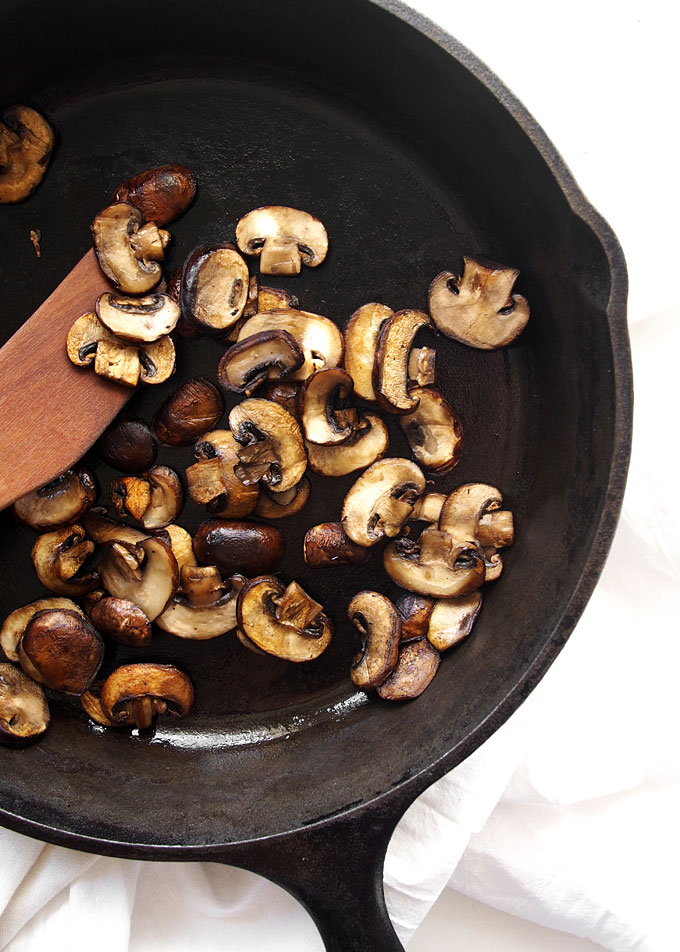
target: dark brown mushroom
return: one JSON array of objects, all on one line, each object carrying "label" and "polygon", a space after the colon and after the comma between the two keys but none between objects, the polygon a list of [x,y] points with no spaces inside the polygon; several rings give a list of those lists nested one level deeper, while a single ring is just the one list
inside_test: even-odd
[{"label": "dark brown mushroom", "polygon": [[285,551],[284,535],[276,527],[258,523],[234,520],[216,519],[209,519],[200,524],[194,535],[194,550],[200,564],[216,566],[225,578],[239,573],[249,577],[272,572],[282,559]]},{"label": "dark brown mushroom", "polygon": [[183,492],[181,484],[175,471],[164,465],[157,465],[144,473],[119,477],[111,482],[110,489],[111,497],[117,512],[121,517],[128,516],[148,530],[163,528],[175,520],[183,505]]},{"label": "dark brown mushroom", "polygon": [[180,302],[183,316],[204,334],[221,335],[230,329],[240,319],[248,299],[249,281],[248,267],[235,246],[228,242],[211,246],[198,246],[188,257],[184,266],[181,285]]},{"label": "dark brown mushroom", "polygon": [[436,601],[429,597],[410,592],[398,599],[395,606],[401,618],[401,641],[408,641],[426,636],[431,615]]},{"label": "dark brown mushroom", "polygon": [[167,224],[181,216],[191,204],[194,199],[196,191],[196,180],[192,171],[185,166],[177,164],[167,164],[148,169],[123,182],[115,191],[113,202],[125,202],[138,208],[146,221],[153,222],[159,226]]},{"label": "dark brown mushroom", "polygon": [[100,635],[82,614],[67,610],[45,610],[35,614],[27,626],[19,647],[19,656],[21,665],[26,674],[52,690],[79,695],[89,688],[96,676],[104,656],[104,644]]},{"label": "dark brown mushroom", "polygon": [[477,590],[467,595],[437,601],[431,613],[427,633],[427,637],[431,644],[439,651],[444,651],[468,637],[481,608],[482,599],[481,592]]},{"label": "dark brown mushroom", "polygon": [[366,468],[384,456],[389,444],[389,431],[377,414],[367,413],[359,419],[353,438],[342,444],[324,446],[308,443],[306,445],[309,467],[312,471],[321,475],[334,477],[346,475],[357,470]]},{"label": "dark brown mushroom", "polygon": [[54,135],[49,123],[38,113],[28,106],[16,105],[7,108],[4,112],[0,124],[0,203],[14,203],[22,201],[31,195],[44,177],[54,145]]},{"label": "dark brown mushroom", "polygon": [[373,387],[380,406],[389,413],[400,414],[413,412],[418,407],[418,397],[409,391],[409,356],[415,335],[424,327],[431,327],[432,323],[428,315],[419,311],[409,309],[396,312],[384,322],[379,334],[373,371]]},{"label": "dark brown mushroom", "polygon": [[167,231],[159,230],[152,221],[145,225],[142,213],[133,205],[123,202],[117,202],[104,209],[95,217],[92,227],[94,247],[101,269],[120,291],[126,294],[147,294],[161,281],[162,271],[159,263],[164,257],[164,249],[171,237]]},{"label": "dark brown mushroom", "polygon": [[299,422],[298,405],[298,397],[300,389],[300,384],[285,380],[275,380],[265,384],[263,388],[259,393],[262,398],[271,400],[281,406]]},{"label": "dark brown mushroom", "polygon": [[82,526],[76,524],[40,535],[32,547],[31,556],[36,574],[40,582],[48,589],[56,594],[71,597],[81,596],[94,589],[100,583],[97,569],[82,571],[87,561],[94,552],[95,544],[86,538],[86,532]]},{"label": "dark brown mushroom", "polygon": [[373,385],[373,371],[378,340],[382,326],[395,313],[385,305],[372,302],[361,307],[352,314],[344,331],[345,343],[344,365],[352,378],[356,393],[364,399],[372,402],[377,399]]},{"label": "dark brown mushroom", "polygon": [[429,472],[442,474],[451,470],[459,460],[463,443],[462,427],[458,418],[448,402],[439,391],[431,387],[413,387],[410,391],[410,395],[419,402],[414,412],[400,416],[399,423],[407,439],[416,462]]},{"label": "dark brown mushroom", "polygon": [[156,342],[170,333],[176,325],[180,315],[179,305],[166,294],[162,293],[149,294],[142,297],[117,296],[105,291],[96,301],[95,310],[98,318],[102,325],[119,340],[135,345],[148,345]]},{"label": "dark brown mushroom", "polygon": [[288,661],[299,662],[314,660],[328,647],[332,633],[332,627],[321,606],[307,595],[295,581],[286,586],[273,576],[262,576],[252,580],[243,588],[238,601],[238,620],[239,628],[246,638],[262,651]]},{"label": "dark brown mushroom", "polygon": [[179,446],[190,445],[217,425],[224,411],[224,402],[220,393],[212,383],[200,376],[188,381],[168,396],[155,415],[152,424],[154,433],[159,441],[168,445]]},{"label": "dark brown mushroom", "polygon": [[238,453],[240,447],[229,430],[214,430],[204,434],[194,447],[194,452],[197,462],[188,468],[185,473],[189,495],[193,501],[200,505],[204,505],[212,515],[235,519],[239,519],[253,512],[258,502],[260,491],[258,484],[246,485],[235,474],[235,467],[240,464]]},{"label": "dark brown mushroom", "polygon": [[299,417],[305,440],[318,445],[335,445],[349,441],[356,432],[358,424],[358,415],[356,409],[350,405],[354,390],[352,379],[346,371],[337,367],[318,371],[310,376],[303,384],[299,396]]},{"label": "dark brown mushroom", "polygon": [[362,635],[362,648],[353,661],[350,671],[351,679],[355,685],[365,691],[378,687],[387,677],[394,668],[398,661],[401,625],[400,617],[394,606],[385,596],[373,591],[361,591],[353,597],[348,606],[349,618]]},{"label": "dark brown mushroom", "polygon": [[106,717],[116,726],[134,726],[141,730],[149,729],[158,715],[166,713],[182,718],[187,715],[193,706],[194,698],[193,687],[188,677],[175,666],[149,663],[125,664],[110,674],[103,683],[100,696],[101,706]]},{"label": "dark brown mushroom", "polygon": [[440,661],[439,653],[426,638],[404,643],[399,652],[399,659],[394,670],[377,690],[378,695],[383,699],[393,701],[410,700],[419,696],[431,682],[437,672]]},{"label": "dark brown mushroom", "polygon": [[139,473],[153,466],[157,453],[157,443],[148,425],[142,420],[131,415],[121,414],[103,433],[96,446],[99,457],[110,466],[124,473]]},{"label": "dark brown mushroom", "polygon": [[30,621],[38,612],[51,609],[60,609],[74,611],[86,617],[81,608],[73,601],[65,597],[48,597],[35,601],[16,609],[6,617],[0,630],[0,645],[9,661],[19,662],[18,648],[26,628]]},{"label": "dark brown mushroom", "polygon": [[150,643],[152,632],[150,621],[139,606],[129,600],[108,596],[100,599],[90,608],[89,615],[93,624],[101,634],[119,644],[134,647],[142,647]]},{"label": "dark brown mushroom", "polygon": [[359,565],[366,561],[370,550],[365,547],[358,545],[347,536],[340,523],[323,523],[310,528],[306,533],[303,544],[303,551],[305,562],[312,567],[316,567],[343,564]]},{"label": "dark brown mushroom", "polygon": [[345,497],[342,510],[342,526],[349,538],[359,545],[370,547],[385,537],[396,536],[404,523],[408,520],[418,497],[424,492],[426,483],[424,476],[416,464],[409,460],[398,458],[387,458],[374,463],[357,479]]},{"label": "dark brown mushroom", "polygon": [[285,492],[299,483],[306,471],[307,457],[300,428],[294,418],[275,402],[258,398],[249,398],[234,407],[229,415],[229,424],[234,437],[240,446],[237,451],[240,461],[235,470],[237,476],[246,486],[261,482],[274,492]]},{"label": "dark brown mushroom", "polygon": [[241,251],[245,254],[260,256],[260,273],[265,274],[292,275],[299,274],[303,263],[309,267],[316,267],[325,259],[328,247],[328,238],[325,227],[318,219],[306,212],[283,206],[267,206],[253,210],[240,219],[236,227],[236,240]]},{"label": "dark brown mushroom", "polygon": [[285,330],[269,330],[255,334],[242,340],[228,349],[222,357],[218,367],[218,378],[221,385],[227,392],[242,393],[250,397],[265,381],[272,380],[294,373],[303,363],[304,355],[295,338]]},{"label": "dark brown mushroom", "polygon": [[23,524],[39,532],[71,524],[77,521],[95,502],[97,491],[96,483],[91,473],[85,469],[67,471],[45,485],[25,495],[14,503],[12,510],[16,518]]},{"label": "dark brown mushroom", "polygon": [[0,663],[0,744],[11,747],[24,747],[37,741],[45,734],[50,722],[50,713],[42,687],[25,674],[20,668],[12,664]]}]

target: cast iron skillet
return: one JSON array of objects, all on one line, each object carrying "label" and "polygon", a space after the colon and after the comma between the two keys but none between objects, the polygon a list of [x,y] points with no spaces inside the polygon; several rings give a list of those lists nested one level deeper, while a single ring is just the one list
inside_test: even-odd
[{"label": "cast iron skillet", "polygon": [[[89,247],[89,223],[122,179],[153,164],[178,160],[195,170],[201,187],[197,203],[176,226],[170,265],[180,263],[195,244],[231,238],[237,218],[257,204],[286,203],[315,213],[328,227],[333,248],[325,265],[288,283],[306,307],[343,322],[367,300],[423,309],[430,280],[443,268],[457,269],[463,254],[482,254],[522,270],[517,289],[530,299],[533,314],[527,331],[509,349],[489,354],[470,350],[444,338],[436,340],[440,385],[462,417],[466,442],[462,462],[438,485],[445,491],[468,480],[497,484],[516,517],[517,537],[499,581],[485,587],[483,609],[473,637],[446,656],[431,687],[412,704],[392,705],[355,693],[346,673],[355,647],[344,609],[354,591],[372,587],[395,597],[376,552],[363,570],[309,571],[301,561],[301,540],[308,525],[336,518],[350,480],[314,480],[309,507],[286,527],[288,553],[281,572],[300,581],[333,615],[337,629],[332,648],[317,662],[296,667],[249,653],[232,637],[193,646],[159,633],[148,656],[182,665],[197,685],[197,709],[187,721],[159,726],[150,738],[93,729],[74,701],[52,698],[53,724],[45,741],[25,752],[1,751],[0,804],[6,826],[58,844],[128,858],[218,861],[248,867],[286,886],[310,909],[329,950],[400,948],[385,911],[381,868],[392,829],[413,798],[485,740],[526,697],[564,644],[598,578],[618,516],[629,454],[631,382],[625,322],[626,273],[622,253],[610,229],[584,199],[547,138],[497,78],[448,36],[399,3],[329,0],[315,13],[303,1],[119,3],[2,1],[4,81],[2,105],[28,101],[48,115],[59,133],[59,146],[45,181],[29,203],[0,209],[2,335],[9,337]],[[30,538],[3,513],[0,602],[2,615],[42,593],[29,568]],[[221,347],[204,341],[180,348],[177,383],[199,373],[213,378]],[[150,389],[134,398],[134,409],[149,418],[163,397]],[[35,259],[27,236],[33,226],[43,230],[43,258]],[[182,522],[193,529],[203,515],[188,506]],[[93,461],[105,495],[111,472]],[[128,658],[123,648],[106,658],[107,668]],[[407,453],[395,429],[391,454]],[[159,457],[181,468],[191,455]]]}]

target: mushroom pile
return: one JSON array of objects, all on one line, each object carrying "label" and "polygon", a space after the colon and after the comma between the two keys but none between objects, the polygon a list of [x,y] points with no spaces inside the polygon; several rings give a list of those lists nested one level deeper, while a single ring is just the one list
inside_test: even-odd
[{"label": "mushroom pile", "polygon": [[[315,478],[357,475],[334,521],[311,526],[304,539],[304,561],[314,571],[339,564],[360,565],[380,551],[385,577],[405,591],[394,603],[381,591],[358,591],[346,609],[360,640],[349,673],[355,686],[390,701],[416,698],[434,678],[442,653],[468,637],[481,608],[481,586],[502,573],[501,549],[513,542],[513,520],[495,486],[467,483],[444,495],[434,482],[459,462],[464,439],[457,414],[437,385],[435,348],[418,344],[417,335],[439,332],[485,350],[504,345],[526,324],[527,301],[511,293],[517,271],[467,257],[461,279],[446,271],[433,280],[429,312],[371,302],[359,306],[342,331],[333,319],[303,308],[289,292],[262,284],[261,275],[293,275],[323,262],[329,249],[326,228],[311,214],[282,206],[259,207],[239,220],[233,241],[197,246],[159,291],[167,232],[162,228],[193,201],[196,183],[188,168],[162,165],[125,182],[91,227],[98,261],[120,294],[104,293],[70,330],[66,348],[73,361],[128,385],[165,382],[174,370],[174,339],[207,335],[225,346],[214,379],[195,378],[170,392],[150,424],[123,412],[99,439],[98,455],[119,473],[110,483],[108,507],[87,468],[77,467],[15,503],[14,517],[37,534],[31,556],[38,579],[50,594],[9,614],[0,630],[0,643],[9,664],[0,665],[0,742],[22,745],[42,736],[50,719],[43,689],[78,696],[87,715],[100,726],[148,729],[160,715],[186,716],[194,703],[194,687],[180,668],[146,661],[123,665],[102,677],[107,643],[136,649],[153,645],[155,628],[185,640],[210,641],[230,634],[247,648],[295,664],[311,664],[328,648],[335,626],[328,612],[294,579],[283,580],[277,570],[287,542],[278,522],[305,509]],[[182,471],[155,462],[159,442],[166,448],[191,447],[195,461]],[[389,456],[390,419],[399,424],[413,458]],[[193,537],[179,522],[186,498],[206,512]],[[251,274],[248,258],[259,261],[259,274]]]}]

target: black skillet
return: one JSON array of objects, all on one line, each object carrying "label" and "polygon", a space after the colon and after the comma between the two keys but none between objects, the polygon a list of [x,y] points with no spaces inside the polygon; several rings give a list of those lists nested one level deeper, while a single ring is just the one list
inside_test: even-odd
[{"label": "black skillet", "polygon": [[[231,238],[237,218],[256,205],[279,203],[306,209],[325,221],[332,248],[325,265],[287,283],[304,305],[344,323],[355,307],[373,299],[397,308],[426,306],[426,289],[439,270],[458,268],[463,254],[481,254],[521,269],[517,287],[532,303],[532,318],[526,332],[504,352],[483,353],[437,338],[439,382],[462,418],[466,442],[461,464],[437,484],[444,492],[470,479],[495,483],[516,515],[517,537],[500,580],[487,586],[475,635],[445,658],[431,687],[415,702],[393,705],[355,693],[346,674],[355,644],[343,611],[352,593],[367,586],[395,595],[375,553],[364,569],[308,570],[299,555],[306,526],[337,518],[349,480],[313,480],[311,503],[285,527],[289,549],[281,573],[300,582],[331,612],[337,629],[332,647],[316,662],[297,667],[251,654],[232,637],[193,646],[159,633],[148,656],[182,665],[197,685],[197,708],[187,721],[160,725],[150,738],[93,729],[75,702],[52,698],[53,724],[43,743],[23,752],[0,750],[0,803],[4,825],[58,844],[127,858],[217,861],[247,867],[284,885],[310,909],[329,950],[398,949],[382,898],[382,863],[391,832],[405,809],[429,784],[460,762],[498,727],[531,691],[565,642],[592,591],[607,552],[618,515],[629,454],[631,381],[625,321],[626,273],[622,253],[611,231],[585,200],[545,135],[493,74],[433,25],[398,3],[339,0],[313,6],[300,0],[119,2],[0,0],[4,67],[1,103],[28,102],[46,113],[58,131],[59,145],[45,181],[30,202],[0,209],[2,339],[9,337],[89,247],[89,223],[120,181],[153,164],[178,161],[194,169],[201,187],[194,207],[175,226],[170,265],[180,263],[195,244]],[[0,612],[5,613],[42,593],[29,567],[30,538],[2,513]],[[221,347],[191,340],[180,349],[177,383],[198,373],[213,378]],[[149,389],[134,398],[136,412],[150,417],[164,396]],[[27,235],[34,226],[42,230],[43,259],[35,259]],[[181,468],[190,456],[167,452],[160,458]],[[112,473],[94,462],[104,495]],[[193,529],[202,515],[188,507],[182,521]],[[395,430],[391,453],[404,454],[407,448]],[[122,648],[106,664],[128,660]]]}]

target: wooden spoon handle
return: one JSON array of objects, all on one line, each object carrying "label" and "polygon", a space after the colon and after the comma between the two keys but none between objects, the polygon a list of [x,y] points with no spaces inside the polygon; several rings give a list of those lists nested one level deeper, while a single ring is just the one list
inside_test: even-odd
[{"label": "wooden spoon handle", "polygon": [[129,399],[133,390],[96,375],[91,368],[77,368],[69,361],[66,351],[66,337],[71,325],[81,314],[93,309],[97,296],[112,287],[99,268],[94,252],[90,250],[48,298],[20,328],[0,351],[0,511],[31,490],[48,482],[73,465],[94,442]]}]

